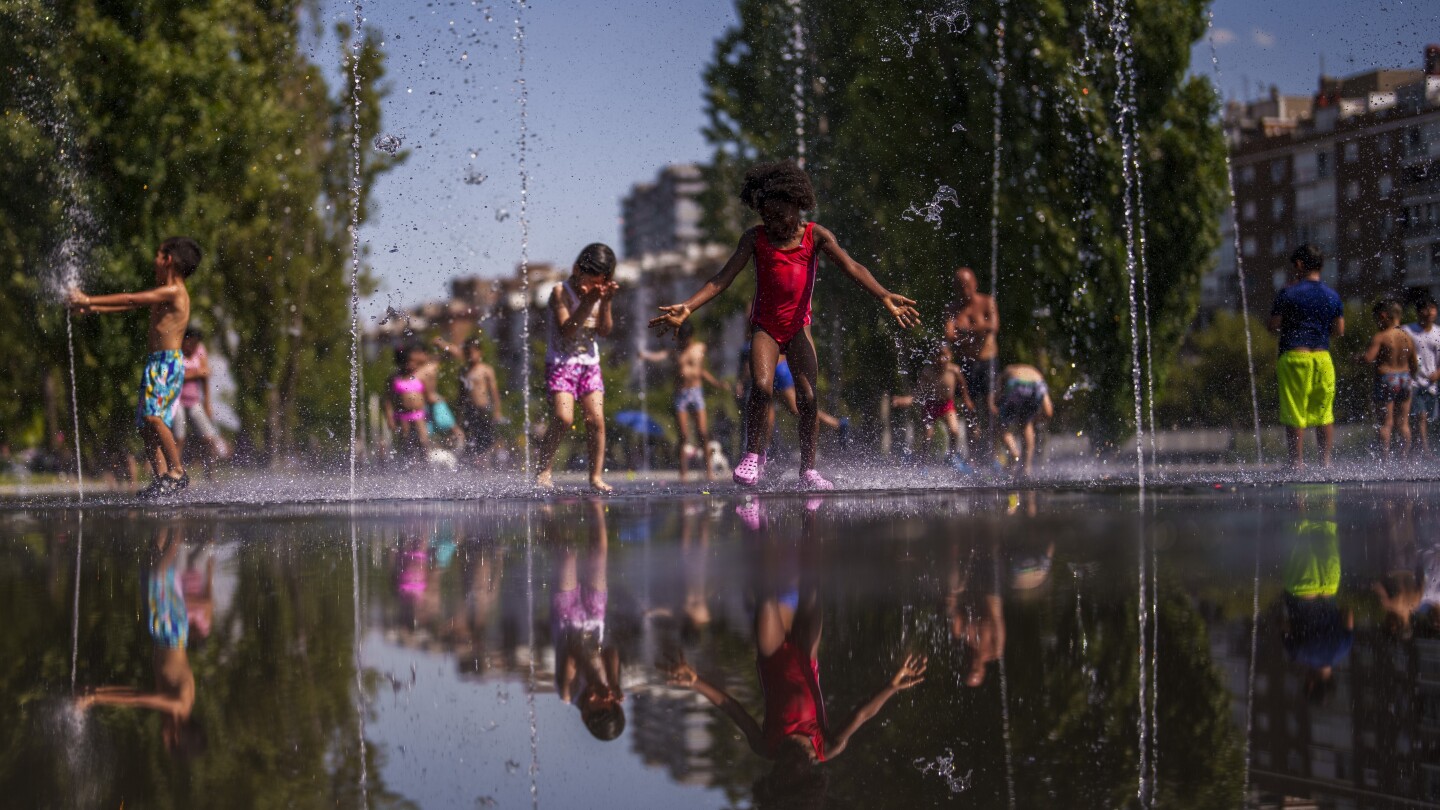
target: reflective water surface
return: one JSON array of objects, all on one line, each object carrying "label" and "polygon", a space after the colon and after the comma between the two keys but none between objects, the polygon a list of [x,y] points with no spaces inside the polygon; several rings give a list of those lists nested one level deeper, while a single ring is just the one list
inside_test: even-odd
[{"label": "reflective water surface", "polygon": [[623,499],[317,506],[0,511],[0,689],[0,804],[28,807],[864,807],[927,806],[1036,807],[1440,806],[1440,520],[1434,484],[1161,490],[1140,501],[1133,492],[1040,491],[823,497]]}]

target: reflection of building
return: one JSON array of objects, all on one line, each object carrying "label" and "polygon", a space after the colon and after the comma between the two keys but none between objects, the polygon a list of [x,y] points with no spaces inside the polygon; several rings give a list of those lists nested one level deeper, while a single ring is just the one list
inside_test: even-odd
[{"label": "reflection of building", "polygon": [[654,181],[635,184],[621,203],[622,215],[622,255],[627,258],[637,258],[647,254],[675,252],[685,253],[701,244],[700,216],[701,208],[697,198],[705,187],[700,168],[693,164],[674,164],[662,168]]},{"label": "reflection of building", "polygon": [[[1300,242],[1316,243],[1328,256],[1323,276],[1349,301],[1418,287],[1440,292],[1440,45],[1426,49],[1424,70],[1377,70],[1342,78],[1322,76],[1315,96],[1285,96],[1273,89],[1267,99],[1226,104],[1225,128],[1234,167],[1235,201],[1247,287],[1253,305],[1265,310],[1274,290],[1283,283],[1289,252]],[[1224,232],[1217,269],[1203,284],[1204,309],[1239,305],[1231,231]]]}]

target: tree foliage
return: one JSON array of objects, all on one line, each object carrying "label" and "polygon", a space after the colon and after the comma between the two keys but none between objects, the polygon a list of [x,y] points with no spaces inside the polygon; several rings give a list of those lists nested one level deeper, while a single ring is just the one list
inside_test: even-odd
[{"label": "tree foliage", "polygon": [[[1004,31],[1005,80],[1001,97],[997,294],[1002,316],[1002,360],[1036,362],[1052,376],[1052,387],[1084,391],[1060,418],[1108,444],[1133,427],[1130,324],[1124,223],[1125,189],[1116,121],[1125,94],[1117,82],[1113,21],[1124,15],[1132,35],[1145,250],[1156,380],[1162,383],[1198,302],[1198,283],[1218,242],[1218,211],[1223,202],[1223,140],[1214,119],[1216,96],[1208,82],[1185,76],[1190,44],[1205,32],[1203,0],[1137,0],[1122,7],[1043,0],[1012,0],[1006,4]],[[802,58],[807,156],[820,198],[819,217],[885,284],[920,300],[932,336],[951,293],[951,271],[971,265],[989,287],[992,145],[999,5],[950,3],[922,12],[895,0],[859,4],[810,0],[803,4],[806,42]],[[752,161],[796,154],[794,50],[788,41],[793,15],[786,3],[737,0],[739,24],[720,39],[706,74],[710,122],[705,133],[715,148],[706,222],[715,238],[731,239],[745,220],[732,201],[738,175]],[[822,347],[821,359],[843,357],[835,370],[853,404],[868,401],[895,384],[896,335],[862,293],[844,281],[824,276],[817,286],[817,333],[842,347]],[[909,211],[935,199],[941,185],[955,189],[954,202],[936,201],[937,222]]]},{"label": "tree foliage", "polygon": [[[126,2],[6,0],[0,6],[4,34],[1,145],[12,158],[0,172],[0,297],[14,327],[0,337],[13,364],[5,377],[15,397],[0,410],[0,427],[8,437],[36,424],[40,380],[65,366],[65,324],[47,255],[72,232],[76,209],[96,225],[93,243],[78,258],[86,291],[100,293],[151,286],[150,261],[158,241],[174,233],[194,236],[206,257],[191,281],[192,323],[208,332],[210,350],[228,359],[239,393],[234,403],[246,442],[260,461],[302,450],[337,449],[348,403],[349,191],[353,156],[348,85],[332,93],[322,66],[305,55],[320,33],[302,24],[303,2],[131,0]],[[75,321],[82,432],[87,447],[123,452],[130,440],[138,363],[145,352],[144,312]],[[384,63],[372,31],[360,53],[362,138],[366,144],[379,129]],[[364,149],[361,194],[395,159]]]}]

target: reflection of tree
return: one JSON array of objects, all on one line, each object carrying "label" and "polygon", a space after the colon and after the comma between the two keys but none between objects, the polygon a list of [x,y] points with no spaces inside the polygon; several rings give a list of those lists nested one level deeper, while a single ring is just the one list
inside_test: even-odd
[{"label": "reflection of tree", "polygon": [[[1075,621],[1073,592],[1058,594],[1053,604],[1023,611],[1012,622],[1012,639],[1028,639],[1026,646],[1047,636],[1055,640],[1026,665],[1027,649],[1011,646],[1012,702],[1027,708],[1017,714],[1016,762],[1033,759],[1037,766],[1020,766],[1016,781],[1019,806],[1039,806],[1057,797],[1084,806],[1125,806],[1133,801],[1138,781],[1138,642],[1134,593],[1111,589],[1092,591],[1080,594],[1086,605],[1083,629]],[[1159,635],[1157,682],[1161,694],[1158,707],[1158,784],[1154,794],[1157,807],[1235,807],[1240,795],[1241,752],[1239,734],[1229,722],[1229,698],[1218,669],[1210,659],[1206,625],[1185,593],[1161,578],[1158,609]]]},{"label": "reflection of tree", "polygon": [[[17,712],[4,700],[4,737],[0,739],[0,794],[17,806],[52,806],[57,798],[95,791],[93,806],[196,807],[351,807],[360,804],[350,597],[334,590],[348,587],[349,578],[334,575],[350,563],[342,548],[343,527],[310,526],[278,536],[273,523],[263,527],[240,524],[241,541],[230,564],[237,586],[228,609],[217,613],[212,635],[190,650],[197,686],[194,714],[207,732],[209,752],[183,763],[165,757],[155,713],[95,712],[80,732],[101,742],[86,748],[92,758],[71,762],[54,748],[77,744],[76,736],[57,733],[55,715],[34,690]],[[80,685],[93,682],[140,683],[150,678],[151,639],[137,617],[143,615],[139,565],[148,534],[141,524],[141,535],[85,547],[81,608]],[[46,684],[46,694],[55,694],[68,684],[70,603],[46,597],[47,582],[18,573],[37,564],[8,548],[3,553],[3,592],[19,606],[0,633],[0,655],[12,665],[0,668],[0,691],[11,695],[32,684]],[[369,763],[369,799],[377,806],[405,806],[380,784],[377,763]]]}]

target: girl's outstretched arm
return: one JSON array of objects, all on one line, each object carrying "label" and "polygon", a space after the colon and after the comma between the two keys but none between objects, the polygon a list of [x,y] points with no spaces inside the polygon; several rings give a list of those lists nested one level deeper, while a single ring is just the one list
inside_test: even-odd
[{"label": "girl's outstretched arm", "polygon": [[919,314],[914,306],[915,301],[887,290],[877,281],[868,269],[851,258],[839,244],[832,232],[817,223],[814,227],[816,245],[856,283],[881,302],[886,309],[903,329],[921,325]]},{"label": "girl's outstretched arm", "polygon": [[922,682],[928,661],[924,656],[911,654],[907,657],[888,683],[865,704],[856,711],[854,715],[839,734],[828,738],[826,756],[827,760],[836,758],[845,750],[852,735],[862,726],[876,715],[891,697]]},{"label": "girl's outstretched arm", "polygon": [[723,690],[700,677],[681,654],[678,659],[660,664],[659,668],[665,675],[669,685],[692,689],[700,693],[734,722],[744,735],[751,750],[763,757],[770,758],[763,745],[763,733],[760,726],[743,706]]},{"label": "girl's outstretched arm", "polygon": [[754,227],[743,234],[734,253],[718,273],[706,282],[701,289],[683,303],[658,307],[662,314],[649,322],[650,328],[658,328],[661,336],[678,327],[694,312],[728,288],[753,257],[755,240]]}]

